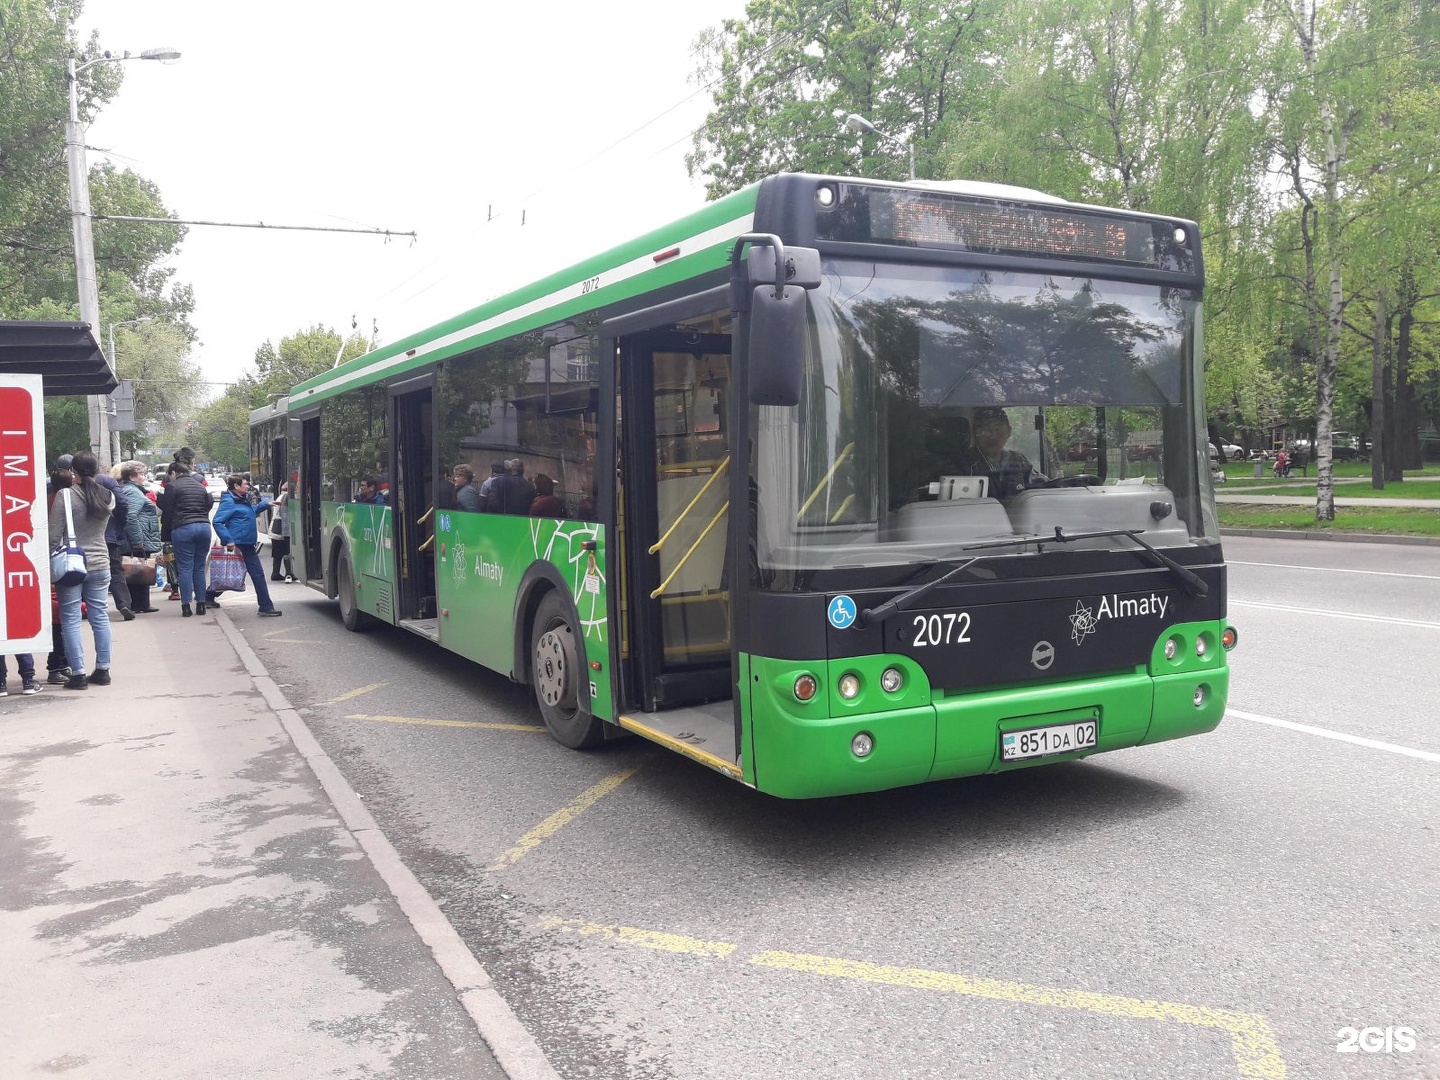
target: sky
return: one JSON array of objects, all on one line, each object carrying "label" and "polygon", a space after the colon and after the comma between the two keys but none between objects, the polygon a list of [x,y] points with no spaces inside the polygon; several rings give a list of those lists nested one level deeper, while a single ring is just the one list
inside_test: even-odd
[{"label": "sky", "polygon": [[250,368],[258,346],[317,324],[348,334],[352,320],[383,343],[404,337],[700,207],[704,183],[689,179],[682,160],[711,102],[694,78],[693,41],[703,29],[743,15],[745,0],[626,0],[614,5],[563,0],[510,4],[413,0],[405,4],[325,0],[255,0],[233,7],[182,0],[88,0],[78,24],[81,41],[98,29],[101,47],[117,54],[165,46],[181,50],[178,62],[126,61],[124,86],[88,129],[89,163],[109,160],[154,181],[172,215],[192,220],[415,231],[417,238],[192,226],[171,266],[195,291],[196,362],[215,394]]}]

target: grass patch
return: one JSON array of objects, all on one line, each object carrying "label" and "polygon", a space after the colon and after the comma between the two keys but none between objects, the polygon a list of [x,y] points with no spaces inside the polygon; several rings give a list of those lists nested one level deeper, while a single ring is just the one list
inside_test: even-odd
[{"label": "grass patch", "polygon": [[1236,528],[1440,537],[1440,502],[1436,508],[1336,507],[1336,521],[1323,523],[1315,521],[1314,506],[1223,503],[1216,505],[1221,527]]},{"label": "grass patch", "polygon": [[[1363,498],[1435,500],[1440,507],[1440,483],[1423,481],[1418,483],[1391,483],[1379,491],[1366,484],[1347,483],[1334,485],[1334,495],[1338,498]],[[1227,492],[1226,488],[1217,488],[1217,494],[1259,494],[1315,499],[1317,487],[1313,484],[1277,484],[1272,488],[1261,490],[1258,486],[1247,489],[1236,488],[1233,492]]]}]

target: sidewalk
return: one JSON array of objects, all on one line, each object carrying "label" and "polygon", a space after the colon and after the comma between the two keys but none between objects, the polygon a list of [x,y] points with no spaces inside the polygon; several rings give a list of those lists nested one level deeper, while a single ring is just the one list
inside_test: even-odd
[{"label": "sidewalk", "polygon": [[[0,701],[0,1077],[67,1077],[76,1080],[362,1077],[554,1080],[554,1073],[475,961],[261,667],[242,633],[261,622],[248,595],[212,616],[181,619],[177,603],[114,628],[113,685],[79,692],[49,685],[38,695],[23,698],[12,660],[9,696]],[[86,628],[86,651],[93,667],[93,640]]]}]

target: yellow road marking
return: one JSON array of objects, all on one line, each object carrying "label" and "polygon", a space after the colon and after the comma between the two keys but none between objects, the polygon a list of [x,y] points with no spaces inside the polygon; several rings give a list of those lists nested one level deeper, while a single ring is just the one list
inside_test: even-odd
[{"label": "yellow road marking", "polygon": [[334,698],[326,703],[338,703],[352,699],[381,688],[389,684],[387,682],[380,682],[364,686]]},{"label": "yellow road marking", "polygon": [[[744,962],[758,966],[822,976],[919,989],[1013,1003],[1079,1010],[1135,1020],[1159,1020],[1228,1031],[1239,1080],[1286,1080],[1286,1067],[1274,1033],[1264,1015],[1167,1002],[1110,995],[1086,991],[1024,984],[923,969],[895,967],[833,957],[765,950],[750,957]],[[608,927],[582,921],[543,917],[541,925],[651,949],[722,959],[730,957],[738,946],[621,926]]]},{"label": "yellow road marking", "polygon": [[576,920],[565,920],[551,916],[544,916],[538,921],[543,928],[566,930],[588,936],[595,936],[653,950],[687,954],[719,959],[728,958],[737,948],[736,944],[701,940],[680,935],[619,926],[613,927]]},{"label": "yellow road marking", "polygon": [[542,732],[546,730],[543,726],[499,723],[473,722],[385,715],[351,714],[344,717],[348,719],[365,720],[392,723],[467,728],[529,732]]},{"label": "yellow road marking", "polygon": [[827,976],[952,993],[1009,1002],[1082,1010],[1130,1019],[1155,1019],[1229,1031],[1240,1075],[1247,1080],[1279,1080],[1287,1074],[1273,1033],[1263,1016],[1204,1007],[986,979],[928,970],[887,966],[823,956],[767,951],[750,958],[751,964]]},{"label": "yellow road marking", "polygon": [[553,813],[534,829],[522,836],[515,846],[503,854],[487,868],[487,872],[494,872],[513,864],[538,845],[553,835],[600,799],[611,792],[636,772],[640,766],[633,766],[613,774],[584,792],[568,805]]}]

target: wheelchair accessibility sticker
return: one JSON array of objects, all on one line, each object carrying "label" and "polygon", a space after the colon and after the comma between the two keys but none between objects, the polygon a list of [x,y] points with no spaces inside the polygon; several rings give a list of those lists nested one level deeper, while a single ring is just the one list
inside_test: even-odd
[{"label": "wheelchair accessibility sticker", "polygon": [[854,623],[857,615],[857,606],[851,597],[842,594],[834,598],[828,606],[827,613],[829,623],[837,629],[846,629]]}]

